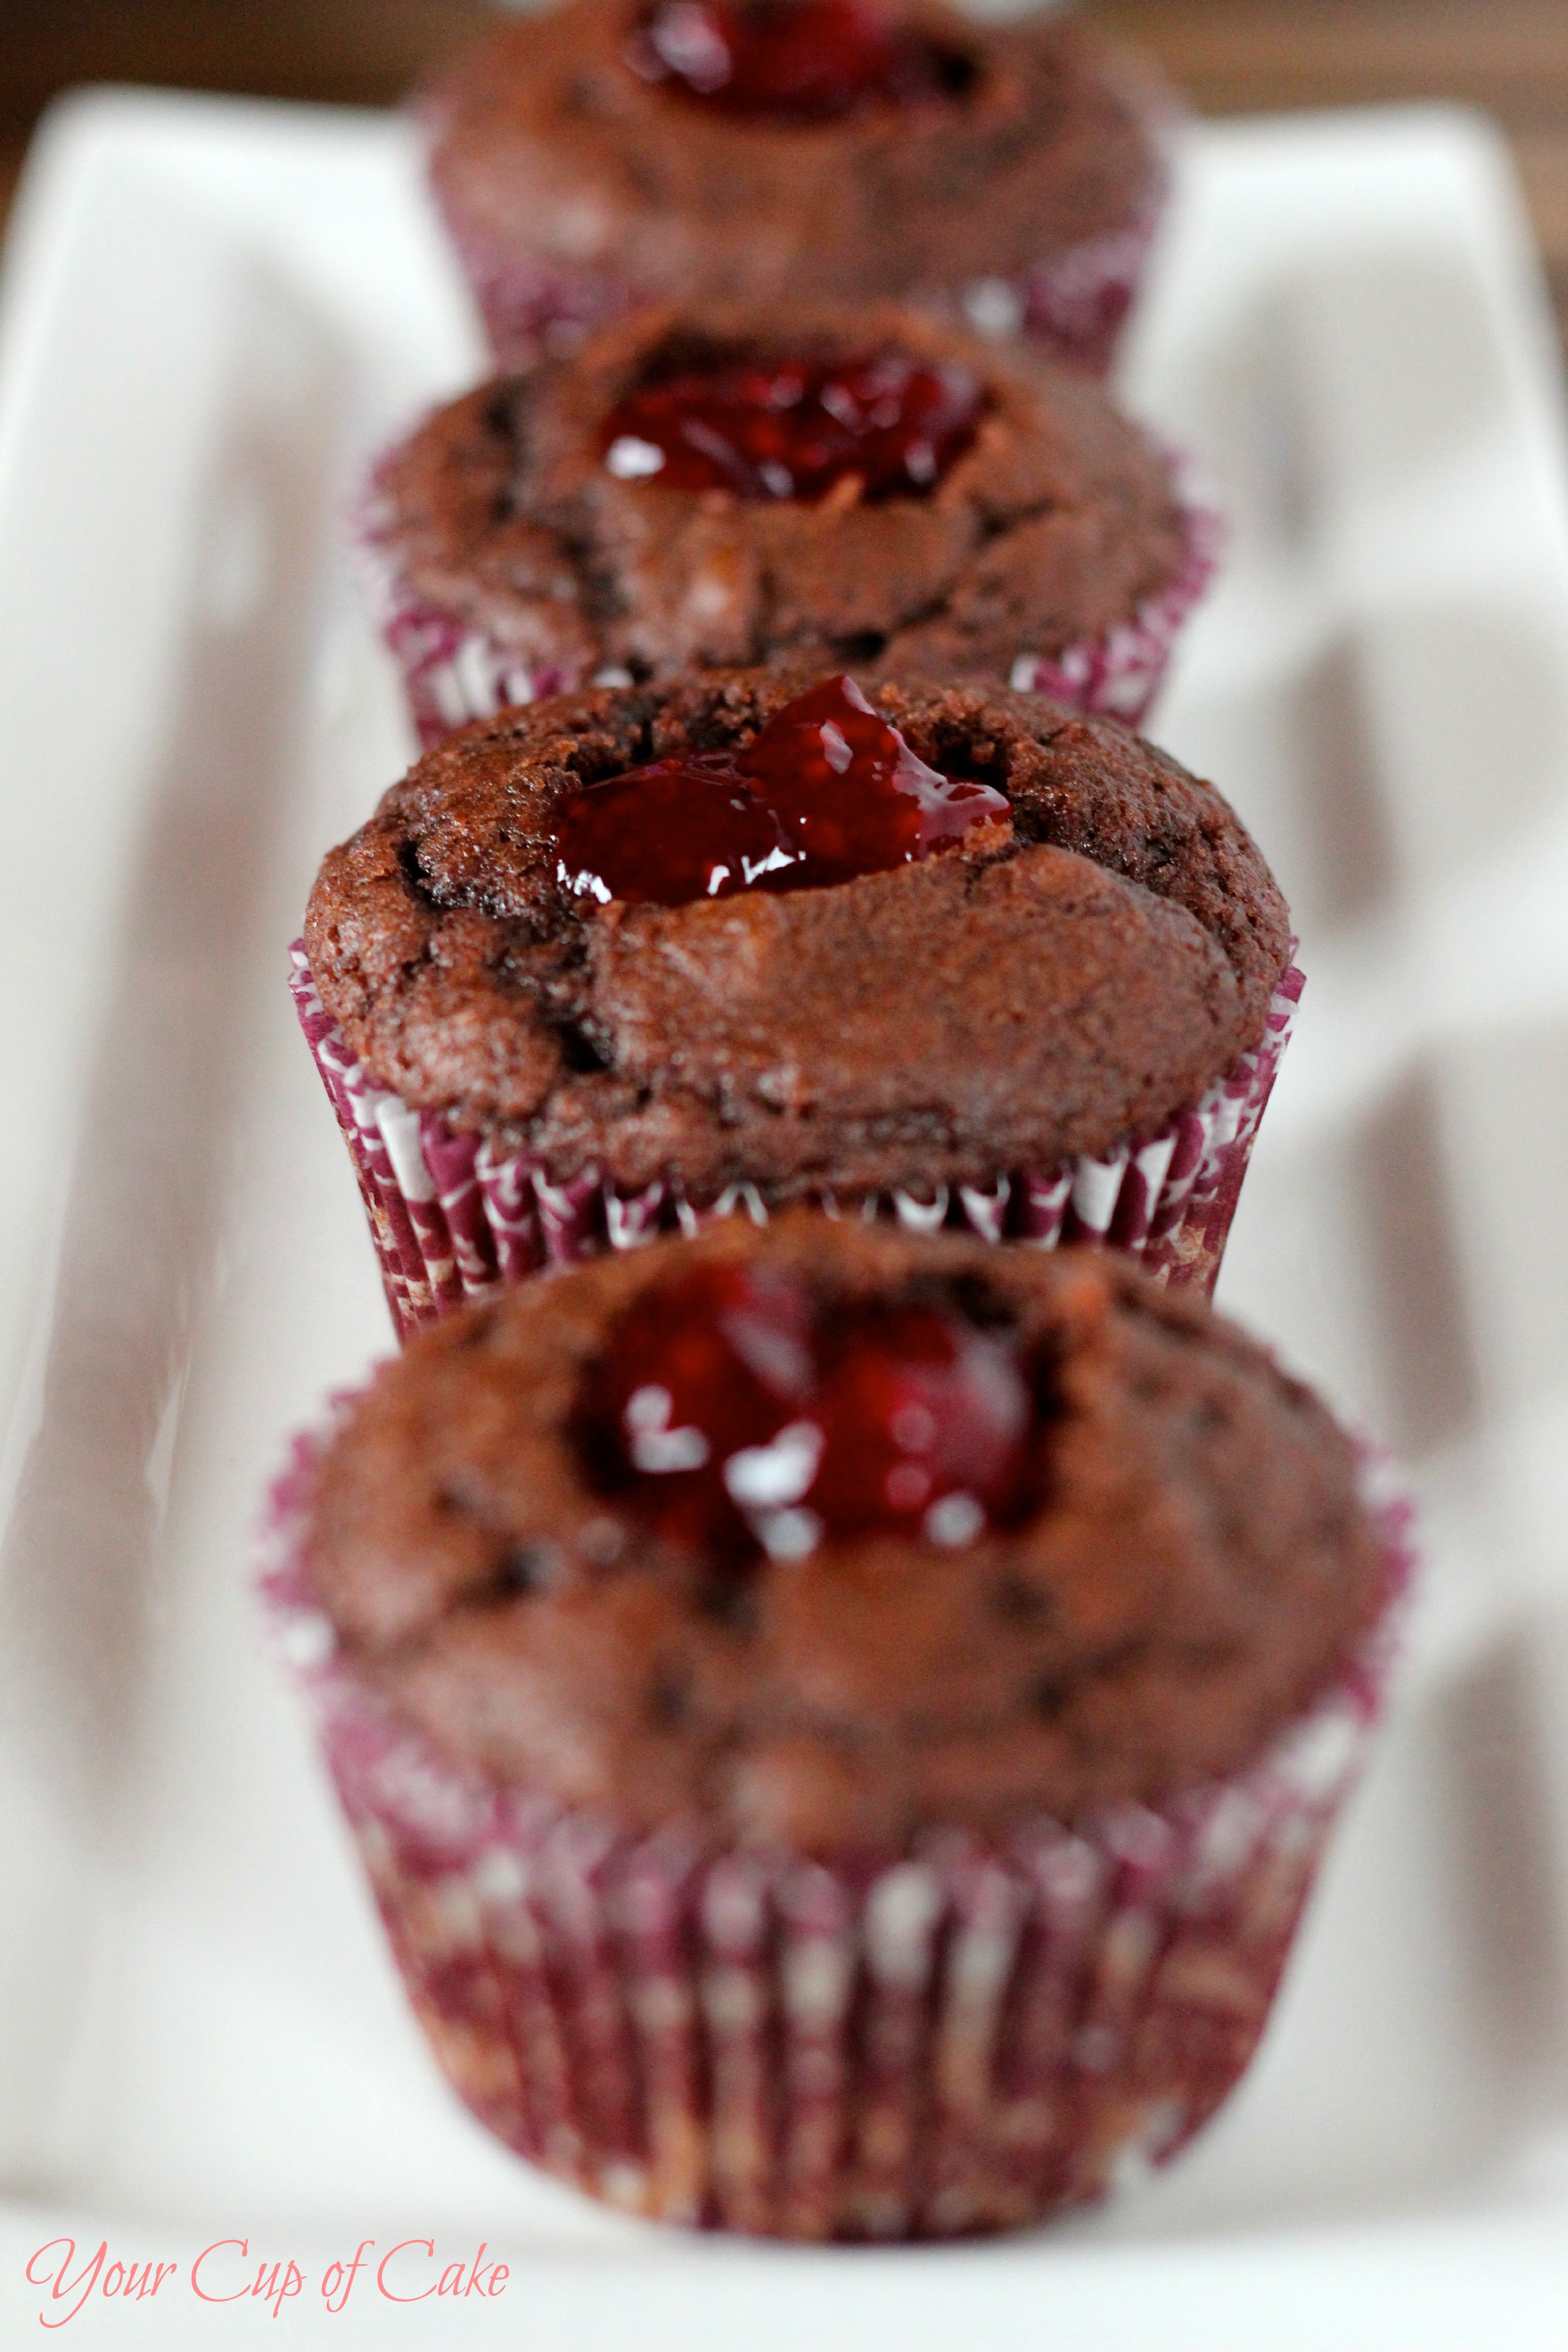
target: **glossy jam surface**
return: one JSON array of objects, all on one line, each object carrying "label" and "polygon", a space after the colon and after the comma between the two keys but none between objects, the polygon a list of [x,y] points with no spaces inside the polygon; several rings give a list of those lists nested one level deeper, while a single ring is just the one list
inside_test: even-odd
[{"label": "glossy jam surface", "polygon": [[943,1304],[868,1305],[823,1314],[796,1280],[765,1270],[701,1267],[644,1293],[623,1315],[591,1383],[583,1421],[584,1444],[595,1480],[663,1538],[738,1562],[761,1553],[781,1559],[805,1557],[825,1541],[889,1532],[952,1548],[1016,1517],[1028,1501],[1037,1411],[1016,1347]]},{"label": "glossy jam surface", "polygon": [[928,365],[896,348],[843,360],[744,356],[680,370],[644,385],[614,408],[601,430],[601,455],[612,475],[692,493],[719,489],[748,501],[816,500],[851,477],[868,503],[929,493],[973,443],[984,408],[984,387],[973,371],[957,364]]},{"label": "glossy jam surface", "polygon": [[1006,796],[977,782],[951,782],[922,762],[848,677],[837,677],[788,704],[743,749],[655,762],[582,789],[565,801],[557,822],[557,878],[575,896],[673,906],[754,887],[778,891],[826,887],[920,858],[962,838],[973,824],[1006,815]]},{"label": "glossy jam surface", "polygon": [[900,23],[896,10],[875,0],[656,0],[637,19],[628,44],[628,60],[639,77],[687,100],[731,116],[801,123],[833,120],[872,104],[910,106],[959,95],[974,75],[971,60],[946,51]]}]

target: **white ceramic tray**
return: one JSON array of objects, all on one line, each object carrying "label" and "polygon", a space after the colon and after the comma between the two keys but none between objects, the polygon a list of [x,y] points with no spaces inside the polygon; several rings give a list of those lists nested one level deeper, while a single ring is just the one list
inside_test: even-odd
[{"label": "white ceramic tray", "polygon": [[[391,677],[355,606],[336,526],[341,497],[371,445],[475,364],[473,332],[421,205],[406,134],[374,118],[106,93],[56,116],[26,183],[8,267],[0,384],[0,829],[9,877],[0,936],[0,1407],[7,1418],[0,1602],[0,2341],[34,2341],[39,2315],[110,2347],[271,2341],[598,2352],[899,2345],[901,2352],[1533,2352],[1568,2340],[1568,495],[1555,366],[1511,183],[1490,134],[1462,116],[1386,114],[1195,131],[1175,221],[1128,368],[1137,406],[1209,462],[1237,518],[1228,578],[1193,633],[1155,731],[1228,790],[1273,856],[1300,913],[1310,992],[1234,1242],[1226,1296],[1405,1450],[1426,1497],[1432,1567],[1389,1738],[1332,1860],[1264,2055],[1243,2092],[1189,2161],[1113,2211],[1022,2242],[954,2252],[807,2253],[695,2242],[624,2223],[531,2177],[490,2144],[444,2094],[408,2019],[297,1712],[263,1654],[247,1584],[247,1530],[280,1435],[387,1339],[353,1188],[285,997],[282,958],[319,853],[362,817],[407,751]],[[485,2239],[510,2273],[500,2297],[395,2305],[363,2273],[341,2313],[321,2302],[328,2263],[410,2237],[458,2262]],[[26,2282],[28,2257],[62,2234],[85,2256],[179,2263],[154,2298],[71,2306]],[[217,2294],[292,2259],[305,2284],[276,2324],[264,2299],[203,2303],[189,2278],[203,2245],[235,2239],[198,2276]],[[388,2275],[400,2293],[429,2283],[416,2247]]]}]

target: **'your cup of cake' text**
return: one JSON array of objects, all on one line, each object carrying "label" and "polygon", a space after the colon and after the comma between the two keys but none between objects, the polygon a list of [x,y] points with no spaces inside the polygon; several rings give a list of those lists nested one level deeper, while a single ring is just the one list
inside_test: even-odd
[{"label": "'your cup of cake' text", "polygon": [[315,2294],[334,2315],[343,2310],[353,2294],[361,2301],[375,2295],[391,2304],[495,2299],[506,2292],[510,2268],[490,2257],[484,2242],[471,2257],[450,2258],[429,2238],[404,2238],[382,2251],[374,2239],[363,2240],[347,2259],[333,2260],[314,2274],[296,2259],[255,2250],[247,2238],[226,2238],[210,2242],[186,2266],[173,2261],[114,2259],[107,2239],[92,2250],[67,2236],[42,2244],[27,2260],[27,2284],[42,2292],[37,2316],[44,2327],[58,2328],[76,2317],[89,2302],[170,2302],[183,2295],[214,2306],[249,2303],[279,2317],[291,2301]]}]

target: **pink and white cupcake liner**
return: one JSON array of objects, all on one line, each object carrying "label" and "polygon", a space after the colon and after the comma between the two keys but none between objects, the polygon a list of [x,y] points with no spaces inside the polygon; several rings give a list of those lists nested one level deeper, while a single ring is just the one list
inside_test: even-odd
[{"label": "pink and white cupcake liner", "polygon": [[[457,1130],[443,1112],[416,1111],[369,1077],[318,993],[302,941],[289,950],[295,1009],[354,1165],[395,1325],[401,1339],[459,1306],[551,1266],[642,1244],[669,1231],[694,1232],[719,1216],[744,1213],[762,1224],[768,1210],[755,1186],[736,1183],[710,1203],[693,1204],[676,1185],[661,1182],[624,1193],[593,1170],[555,1183],[537,1158]],[[1288,1043],[1304,978],[1293,962],[1277,984],[1262,1040],[1191,1108],[1173,1114],[1154,1135],[1058,1171],[1005,1172],[985,1186],[939,1187],[929,1200],[899,1191],[849,1200],[821,1193],[815,1203],[829,1214],[886,1219],[911,1231],[965,1230],[994,1242],[1110,1246],[1135,1255],[1156,1279],[1213,1290],[1259,1123]]]},{"label": "pink and white cupcake liner", "polygon": [[[1000,336],[1021,334],[1044,344],[1059,359],[1102,377],[1110,371],[1121,332],[1140,288],[1165,204],[1163,188],[1124,225],[1048,256],[1024,271],[973,278],[946,296],[908,297],[919,307],[952,310],[977,331]],[[531,254],[447,212],[444,216],[448,236],[479,311],[491,350],[500,366],[516,370],[583,341],[588,335],[640,308],[672,299],[668,287],[640,286],[609,269],[580,268]],[[1154,123],[1163,146],[1169,147],[1172,117],[1162,110]]]},{"label": "pink and white cupcake liner", "polygon": [[486,1780],[439,1755],[357,1672],[306,1586],[300,1561],[321,1438],[303,1438],[273,1493],[263,1590],[363,1859],[405,1987],[443,2071],[473,2114],[518,2154],[628,2211],[679,2222],[803,2240],[942,2237],[1024,2225],[1101,2196],[1170,2159],[1215,2112],[1244,2071],[1260,2037],[1332,1822],[1357,1778],[1381,1708],[1411,1556],[1407,1507],[1369,1466],[1387,1550],[1389,1601],[1377,1629],[1312,1709],[1244,1771],[1163,1805],[1121,1804],[1073,1829],[1042,1819],[995,1843],[939,1831],[902,1851],[826,1864],[782,1852],[715,1851],[673,1831],[639,1836]]},{"label": "pink and white cupcake liner", "polygon": [[[629,685],[631,674],[612,667],[590,674],[572,666],[533,664],[516,647],[425,594],[410,582],[400,562],[395,509],[383,489],[385,462],[374,470],[356,523],[362,574],[374,615],[398,668],[421,746],[429,750],[466,723],[493,718],[501,709],[595,685]],[[1009,666],[1009,682],[1016,690],[1041,692],[1071,708],[1137,727],[1146,716],[1164,677],[1176,638],[1215,573],[1224,535],[1220,518],[1179,459],[1172,460],[1182,500],[1183,550],[1177,571],[1165,584],[1142,600],[1129,619],[1051,654],[1020,648]]]},{"label": "pink and white cupcake liner", "polygon": [[1010,667],[1008,682],[1015,691],[1038,693],[1086,714],[1113,719],[1134,730],[1142,726],[1163,682],[1177,637],[1215,574],[1224,541],[1224,526],[1216,510],[1188,489],[1183,509],[1184,544],[1182,562],[1170,582],[1140,603],[1130,619],[1111,625],[1100,637],[1082,640],[1051,654],[1019,653]]},{"label": "pink and white cupcake liner", "polygon": [[1047,345],[1058,358],[1102,378],[1110,371],[1121,333],[1139,290],[1163,209],[1163,196],[1122,228],[1102,234],[1041,261],[1029,270],[1011,278],[984,278],[970,282],[960,292],[958,307],[966,322],[980,332],[1001,336],[1018,333]]}]

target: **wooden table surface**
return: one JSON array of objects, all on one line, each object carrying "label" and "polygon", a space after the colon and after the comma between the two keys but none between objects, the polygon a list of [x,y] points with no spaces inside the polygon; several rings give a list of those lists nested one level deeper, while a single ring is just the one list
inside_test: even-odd
[{"label": "wooden table surface", "polygon": [[[1201,110],[1221,113],[1416,98],[1458,100],[1491,109],[1512,138],[1559,312],[1568,336],[1568,0],[1090,0],[1087,14],[1147,46]],[[54,91],[81,80],[130,80],[363,103],[389,103],[422,71],[487,19],[483,0],[5,0],[0,36],[0,206],[14,180],[33,120]]]}]

